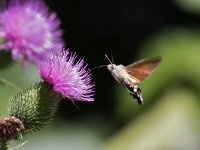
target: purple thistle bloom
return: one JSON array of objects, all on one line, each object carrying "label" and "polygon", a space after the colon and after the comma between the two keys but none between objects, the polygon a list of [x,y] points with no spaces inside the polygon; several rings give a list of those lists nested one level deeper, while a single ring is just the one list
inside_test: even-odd
[{"label": "purple thistle bloom", "polygon": [[77,100],[86,101],[94,101],[94,98],[91,97],[94,95],[94,86],[95,86],[91,81],[91,74],[89,69],[87,69],[87,65],[85,64],[83,59],[78,59],[77,61],[77,55],[74,53],[69,54],[68,50],[66,51],[61,51],[60,49],[60,53],[56,53],[52,54],[50,58],[43,62],[38,65],[41,77],[43,79],[49,83],[52,87],[54,91],[60,94],[61,96],[69,98],[72,101],[79,101]]},{"label": "purple thistle bloom", "polygon": [[25,66],[29,60],[34,62],[41,61],[44,57],[48,56],[48,51],[55,47],[63,46],[63,42],[61,38],[63,32],[59,29],[60,21],[57,17],[55,13],[49,13],[49,11],[45,4],[40,0],[31,0],[27,1],[23,0],[9,0],[8,3],[3,6],[0,12],[0,38],[4,40],[0,44],[0,48],[7,51],[11,51],[12,57],[15,61],[21,56]]}]

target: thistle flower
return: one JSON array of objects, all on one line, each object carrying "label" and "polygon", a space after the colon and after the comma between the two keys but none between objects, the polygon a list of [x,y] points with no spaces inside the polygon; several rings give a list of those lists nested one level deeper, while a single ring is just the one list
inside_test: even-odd
[{"label": "thistle flower", "polygon": [[59,28],[60,22],[55,13],[49,13],[49,11],[45,4],[40,0],[31,0],[27,1],[23,0],[9,0],[8,3],[3,6],[0,13],[0,39],[2,40],[0,44],[0,48],[11,52],[13,60],[17,60],[20,57],[22,57],[22,60],[25,66],[29,60],[35,62],[40,61],[45,57],[43,56],[48,56],[48,51],[54,47],[62,46],[63,44],[61,38],[62,32]]},{"label": "thistle flower", "polygon": [[50,58],[45,61],[44,62],[39,64],[39,69],[42,80],[43,79],[49,83],[53,90],[61,95],[61,96],[66,97],[72,101],[79,101],[77,100],[86,101],[92,101],[95,99],[91,97],[94,95],[94,85],[91,81],[91,76],[90,71],[91,70],[87,69],[87,65],[84,63],[84,59],[78,59],[77,61],[77,57],[76,53],[72,53],[70,54],[67,49],[67,51],[60,51],[60,53],[52,53]]}]

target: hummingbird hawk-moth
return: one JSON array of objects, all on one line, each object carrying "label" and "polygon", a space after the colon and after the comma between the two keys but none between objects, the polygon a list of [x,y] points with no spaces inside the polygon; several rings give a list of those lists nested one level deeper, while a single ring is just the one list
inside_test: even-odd
[{"label": "hummingbird hawk-moth", "polygon": [[112,75],[118,83],[122,84],[128,92],[129,94],[133,96],[133,98],[137,100],[139,105],[140,105],[144,104],[142,95],[141,90],[138,86],[138,84],[144,81],[147,77],[151,75],[151,74],[160,63],[161,61],[161,57],[156,57],[144,59],[138,61],[129,65],[125,66],[121,64],[119,65],[114,64],[113,61],[110,60],[107,55],[105,55],[108,60],[111,63],[107,65],[107,69],[111,72]]}]

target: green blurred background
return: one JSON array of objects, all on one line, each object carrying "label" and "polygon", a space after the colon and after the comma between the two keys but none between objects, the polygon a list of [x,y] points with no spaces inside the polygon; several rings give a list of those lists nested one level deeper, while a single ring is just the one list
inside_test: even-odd
[{"label": "green blurred background", "polygon": [[[38,149],[59,150],[94,150],[98,149],[109,150],[189,150],[200,150],[200,85],[200,1],[196,0],[167,0],[163,1],[157,0],[146,1],[128,0],[98,0],[94,1],[90,0],[66,1],[46,0],[47,4],[55,11],[63,22],[62,27],[65,32],[64,38],[66,42],[66,46],[75,51],[88,62],[90,68],[101,65],[108,64],[104,54],[113,55],[115,64],[122,64],[126,65],[140,59],[155,56],[162,56],[162,62],[159,67],[150,78],[140,85],[143,93],[144,101],[144,105],[140,106],[132,98],[112,77],[106,68],[92,70],[93,76],[96,86],[95,102],[90,103],[82,102],[75,103],[81,108],[78,109],[67,99],[60,102],[59,110],[53,123],[39,132],[30,134],[26,136],[20,141],[13,142],[13,146],[24,142],[28,140],[21,149],[38,150]],[[20,62],[11,65],[7,68],[0,70],[1,82],[9,81],[11,86],[0,84],[0,93],[1,97],[0,112],[1,116],[5,116],[7,112],[7,107],[9,103],[9,99],[21,89],[27,88],[32,84],[40,79],[37,71],[34,66],[30,66],[27,70],[23,69]],[[1,66],[10,62],[10,55],[2,53],[0,57]]]}]

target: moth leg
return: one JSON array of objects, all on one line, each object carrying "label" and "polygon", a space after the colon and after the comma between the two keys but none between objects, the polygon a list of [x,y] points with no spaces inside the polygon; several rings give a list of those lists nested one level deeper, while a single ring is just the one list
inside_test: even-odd
[{"label": "moth leg", "polygon": [[138,85],[134,85],[134,93],[136,93],[138,89]]},{"label": "moth leg", "polygon": [[131,86],[126,84],[123,85],[127,92],[127,93],[131,94],[133,91]]},{"label": "moth leg", "polygon": [[132,95],[132,94],[136,93],[135,92],[134,88],[130,85],[129,84],[125,84],[124,86],[128,93]]},{"label": "moth leg", "polygon": [[139,105],[142,105],[143,104],[143,100],[141,90],[138,86],[139,85],[134,85],[133,87],[130,85],[125,85],[125,87],[129,93],[129,94],[133,96],[133,98],[137,100]]},{"label": "moth leg", "polygon": [[142,95],[141,90],[140,88],[137,88],[137,94],[138,100],[138,104],[141,105],[144,103],[143,100],[143,99]]},{"label": "moth leg", "polygon": [[132,85],[126,84],[125,83],[125,87],[129,94],[130,92],[131,96],[132,94],[136,94],[137,93],[138,85],[130,86]]}]

